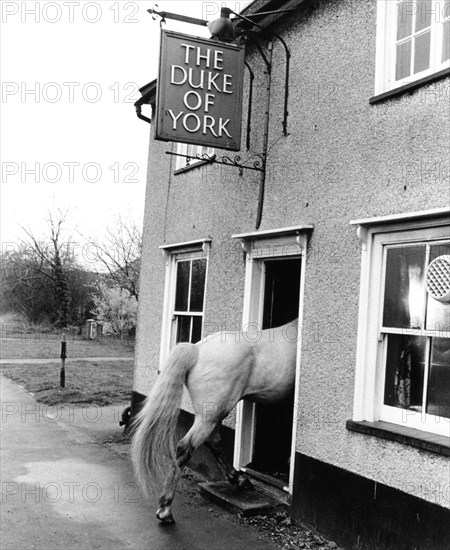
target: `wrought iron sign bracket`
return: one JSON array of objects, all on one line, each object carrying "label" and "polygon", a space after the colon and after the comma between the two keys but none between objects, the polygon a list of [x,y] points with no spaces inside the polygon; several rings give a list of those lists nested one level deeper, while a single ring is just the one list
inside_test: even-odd
[{"label": "wrought iron sign bracket", "polygon": [[[286,42],[282,37],[272,31],[261,26],[249,18],[230,10],[231,13],[238,18],[243,20],[257,27],[272,37],[280,41],[284,48],[286,60],[285,65],[285,87],[284,102],[283,129],[283,134],[287,137],[287,121],[289,113],[288,110],[289,90],[290,62],[291,54]],[[258,44],[256,43],[259,51],[263,58],[268,70],[271,72],[272,64],[263,53]]]},{"label": "wrought iron sign bracket", "polygon": [[[257,27],[267,34],[276,39],[282,44],[285,51],[286,62],[285,63],[285,82],[284,105],[284,110],[282,126],[283,126],[283,134],[287,137],[287,122],[289,113],[288,111],[289,89],[290,65],[291,54],[288,46],[285,40],[279,35],[268,29],[263,27],[248,17],[242,15],[230,9],[229,13],[240,19],[245,21]],[[161,18],[161,23],[166,23],[166,18],[196,25],[203,26],[207,26],[209,21],[182,15],[164,11],[159,12],[155,9],[157,5],[155,7],[147,10],[155,20],[157,16]],[[271,71],[272,65],[262,51],[258,43],[256,43],[259,51],[263,58],[269,72]],[[296,10],[277,10],[274,12],[263,12],[266,13],[276,13],[294,11]],[[259,13],[258,16],[264,13]],[[253,80],[251,74],[251,81]],[[243,34],[245,35],[245,30]]]},{"label": "wrought iron sign bracket", "polygon": [[[273,54],[273,39],[278,40],[283,46],[285,54],[284,108],[282,125],[284,137],[288,135],[287,128],[288,114],[290,63],[291,54],[286,42],[281,36],[266,28],[247,17],[227,8],[228,14],[226,18],[231,14],[240,19],[261,30],[269,39],[267,56],[255,38],[256,46],[266,66],[267,92],[265,111],[265,118],[262,153],[253,155],[242,162],[241,157],[237,155],[232,158],[228,156],[221,156],[204,154],[192,156],[175,153],[167,150],[166,154],[187,158],[188,167],[191,160],[204,161],[205,163],[218,164],[237,167],[242,177],[244,169],[258,171],[261,176],[258,200],[258,207],[256,219],[256,230],[260,227],[262,216],[264,199],[268,150],[271,86]],[[152,8],[149,12],[154,17],[158,15],[163,23],[167,18],[203,26],[209,26],[207,21],[168,12],[160,12]],[[250,132],[254,74],[247,62],[246,65],[250,72],[250,94],[247,121],[247,138],[246,143],[247,151],[250,147]],[[253,34],[250,28],[247,32],[249,37]],[[212,33],[214,38],[221,40],[218,35]],[[245,36],[246,31],[241,29],[241,33]],[[292,10],[279,10],[283,11],[294,11]],[[255,13],[255,16],[263,14]],[[252,161],[256,156],[256,160]]]},{"label": "wrought iron sign bracket", "polygon": [[246,143],[246,150],[248,151],[250,150],[251,136],[251,123],[252,113],[253,95],[253,91],[255,76],[253,71],[249,63],[245,60],[245,65],[249,72],[249,92],[248,103],[247,120]]},{"label": "wrought iron sign bracket", "polygon": [[207,26],[208,21],[179,14],[163,11],[158,12],[155,8],[158,8],[157,3],[153,8],[146,11],[151,14],[153,19],[156,20],[155,16],[159,16],[164,23],[166,22],[166,18],[186,23],[202,26]]},{"label": "wrought iron sign bracket", "polygon": [[[202,161],[208,164],[220,164],[235,167],[239,169],[239,175],[242,176],[244,169],[262,172],[265,172],[265,167],[264,160],[262,155],[256,154],[241,162],[241,158],[238,154],[232,158],[228,156],[222,156],[218,157],[217,155],[199,154],[192,156],[171,152],[173,151],[166,151],[167,155],[175,156],[185,158],[187,159],[187,167],[189,166],[191,160]],[[257,157],[253,162],[251,160]]]},{"label": "wrought iron sign bracket", "polygon": [[255,40],[255,43],[258,51],[266,66],[267,72],[270,73],[271,73],[272,69],[272,64],[271,62],[265,54],[259,42],[260,41]]}]

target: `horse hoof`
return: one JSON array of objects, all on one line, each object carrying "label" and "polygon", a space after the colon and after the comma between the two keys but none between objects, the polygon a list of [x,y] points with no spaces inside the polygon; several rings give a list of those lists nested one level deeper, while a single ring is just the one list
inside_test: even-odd
[{"label": "horse hoof", "polygon": [[163,524],[168,525],[173,524],[176,522],[175,521],[172,514],[170,510],[166,510],[162,507],[157,510],[156,515],[157,519]]},{"label": "horse hoof", "polygon": [[165,518],[162,518],[158,517],[159,520],[162,525],[170,525],[175,524],[175,521],[172,515]]},{"label": "horse hoof", "polygon": [[244,490],[253,489],[253,485],[250,481],[246,476],[240,475],[237,480],[237,484],[238,488]]}]

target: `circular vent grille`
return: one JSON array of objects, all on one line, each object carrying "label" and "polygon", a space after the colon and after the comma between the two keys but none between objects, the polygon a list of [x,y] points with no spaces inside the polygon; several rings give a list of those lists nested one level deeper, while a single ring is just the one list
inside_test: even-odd
[{"label": "circular vent grille", "polygon": [[441,302],[446,303],[450,302],[450,255],[441,255],[435,259],[429,264],[426,275],[426,288],[431,297]]}]

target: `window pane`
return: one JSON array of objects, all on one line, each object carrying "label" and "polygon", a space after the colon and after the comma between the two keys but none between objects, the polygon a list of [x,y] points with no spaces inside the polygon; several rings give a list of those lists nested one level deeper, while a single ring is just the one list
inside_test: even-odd
[{"label": "window pane", "polygon": [[411,40],[404,43],[397,46],[396,69],[396,80],[400,80],[409,76],[410,74],[411,50]]},{"label": "window pane", "polygon": [[442,57],[441,61],[444,62],[450,59],[450,22],[448,19],[443,25],[443,40],[442,53]]},{"label": "window pane", "polygon": [[203,310],[204,290],[205,286],[206,266],[206,259],[201,259],[199,260],[194,260],[192,263],[192,277],[191,290],[190,311],[197,312],[202,312]]},{"label": "window pane", "polygon": [[389,406],[411,410],[420,411],[422,406],[424,375],[425,353],[426,338],[413,336],[399,335],[388,335],[388,343],[386,365],[386,371],[384,403]]},{"label": "window pane", "polygon": [[430,372],[428,387],[427,406],[427,413],[447,418],[450,418],[450,339],[446,338],[435,338],[432,343],[432,348]]},{"label": "window pane", "polygon": [[412,19],[414,10],[410,0],[405,0],[407,1],[400,2],[397,9],[397,40],[400,40],[412,34]]},{"label": "window pane", "polygon": [[176,343],[183,342],[189,342],[190,338],[190,334],[191,316],[177,316],[177,336]]},{"label": "window pane", "polygon": [[416,11],[415,31],[418,32],[430,26],[431,22],[431,16],[432,4],[431,0],[417,0]]},{"label": "window pane", "polygon": [[430,64],[430,41],[431,33],[427,32],[415,38],[415,45],[414,68],[414,73],[420,72],[429,68]]},{"label": "window pane", "polygon": [[190,270],[190,261],[179,261],[177,265],[176,291],[175,304],[175,311],[187,311],[188,307],[189,278]]},{"label": "window pane", "polygon": [[202,317],[196,317],[193,317],[193,325],[192,332],[191,343],[196,343],[201,340],[202,330]]},{"label": "window pane", "polygon": [[424,288],[424,268],[426,247],[422,245],[417,246],[407,246],[388,249],[386,253],[386,270],[383,318],[383,327],[412,328],[421,327],[423,322]]},{"label": "window pane", "polygon": [[[430,330],[445,331],[450,331],[450,304],[440,302],[434,299],[427,293],[427,317],[426,328]],[[445,243],[443,244],[437,244],[430,247],[430,262],[442,255],[450,255],[450,243]],[[446,281],[441,281],[446,285]]]}]

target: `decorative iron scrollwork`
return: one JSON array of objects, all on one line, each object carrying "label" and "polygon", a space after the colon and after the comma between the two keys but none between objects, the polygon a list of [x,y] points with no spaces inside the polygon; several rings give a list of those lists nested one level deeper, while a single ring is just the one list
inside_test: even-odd
[{"label": "decorative iron scrollwork", "polygon": [[232,158],[229,156],[218,156],[215,154],[210,155],[208,154],[185,155],[168,151],[165,154],[186,158],[186,166],[189,167],[192,160],[196,160],[211,164],[219,164],[236,167],[239,169],[239,175],[242,176],[244,169],[252,170],[262,172],[264,171],[264,159],[262,155],[258,154],[253,155],[241,162],[241,158],[238,154]]}]

